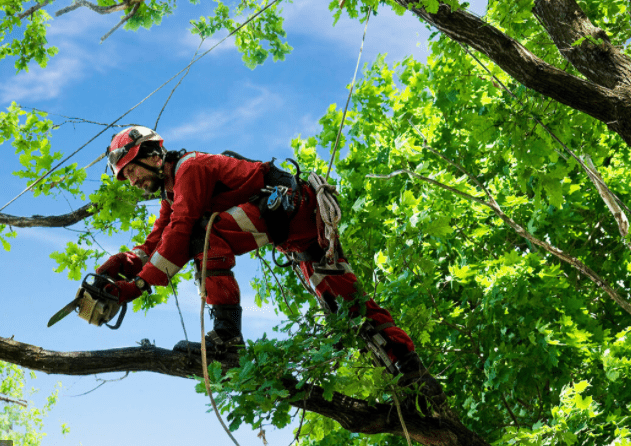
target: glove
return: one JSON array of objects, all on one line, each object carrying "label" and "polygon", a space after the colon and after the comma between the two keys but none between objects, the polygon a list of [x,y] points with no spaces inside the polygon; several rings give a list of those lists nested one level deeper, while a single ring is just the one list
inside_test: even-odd
[{"label": "glove", "polygon": [[138,288],[134,282],[118,281],[113,284],[109,284],[104,287],[104,291],[118,298],[118,303],[122,304],[126,302],[131,301],[142,295],[143,291]]},{"label": "glove", "polygon": [[122,252],[111,257],[102,265],[96,270],[96,274],[105,274],[115,279],[119,279],[121,275],[126,278],[129,279],[137,275],[141,271],[143,266],[140,258],[132,252]]}]

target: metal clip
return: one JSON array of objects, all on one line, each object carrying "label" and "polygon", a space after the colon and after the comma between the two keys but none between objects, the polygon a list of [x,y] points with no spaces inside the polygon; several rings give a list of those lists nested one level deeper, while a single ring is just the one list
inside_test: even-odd
[{"label": "metal clip", "polygon": [[267,207],[270,211],[274,211],[278,209],[281,205],[285,211],[289,211],[293,210],[293,205],[289,199],[289,189],[284,186],[276,186],[272,188],[267,188],[271,192],[267,200]]}]

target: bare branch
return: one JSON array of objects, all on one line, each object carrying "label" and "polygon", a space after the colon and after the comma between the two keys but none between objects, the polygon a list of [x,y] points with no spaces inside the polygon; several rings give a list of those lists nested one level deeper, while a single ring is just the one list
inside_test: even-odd
[{"label": "bare branch", "polygon": [[443,160],[456,168],[467,176],[477,186],[484,191],[491,203],[499,207],[499,206],[492,195],[482,183],[474,176],[466,170],[463,167],[447,158],[439,152],[430,147],[426,138],[424,134],[409,120],[410,124],[417,133],[422,137],[423,141],[423,147],[428,150],[432,153],[438,156]]},{"label": "bare branch", "polygon": [[597,273],[577,259],[571,256],[560,249],[535,237],[520,225],[503,213],[500,207],[488,202],[429,178],[420,175],[406,169],[401,169],[385,175],[370,174],[366,176],[370,178],[388,179],[401,174],[407,174],[414,177],[456,194],[469,200],[474,201],[491,209],[499,217],[520,235],[535,245],[544,249],[550,253],[573,267],[586,276],[600,288],[622,308],[631,315],[631,304],[621,298],[611,286],[601,277]]},{"label": "bare branch", "polygon": [[103,15],[125,10],[125,9],[129,7],[135,3],[140,3],[145,0],[128,0],[115,5],[107,6],[99,6],[89,2],[85,0],[76,0],[73,4],[56,12],[55,15],[57,17],[77,9],[80,7],[87,7],[93,11]]},{"label": "bare branch", "polygon": [[137,3],[134,7],[131,12],[122,18],[117,25],[116,25],[101,38],[100,43],[101,44],[114,32],[121,26],[125,23],[132,17],[135,15],[138,10],[140,6],[140,3]]},{"label": "bare branch", "polygon": [[[191,65],[189,65],[186,71],[172,90],[159,113],[154,126],[153,130],[157,132],[157,127],[160,119],[164,111],[175,91],[190,72]],[[191,64],[195,60],[206,38],[202,36],[202,33],[200,32],[201,41],[191,60]],[[193,26],[198,27],[192,22],[191,22]]]},{"label": "bare branch", "polygon": [[32,14],[43,7],[49,4],[55,0],[45,0],[44,2],[40,3],[38,3],[32,7],[25,11],[19,15],[18,14],[18,19],[22,20],[24,18],[31,15]]},{"label": "bare branch", "polygon": [[20,405],[24,407],[27,407],[27,402],[24,400],[20,400],[12,398],[2,394],[0,394],[0,401],[3,401],[9,403],[16,404]]},{"label": "bare branch", "polygon": [[99,382],[101,383],[94,388],[86,392],[76,395],[70,395],[70,397],[78,397],[86,395],[93,392],[105,384],[111,382],[115,382],[120,381],[128,377],[129,375],[129,371],[127,371],[124,376],[123,376],[119,378],[107,380],[99,378],[97,378],[97,381],[101,381]]},{"label": "bare branch", "polygon": [[612,214],[618,225],[620,234],[623,238],[627,236],[629,231],[629,222],[624,212],[619,205],[614,194],[606,187],[605,183],[600,174],[594,165],[589,155],[586,155],[585,159],[588,169],[585,169],[588,175],[596,187],[600,195]]}]

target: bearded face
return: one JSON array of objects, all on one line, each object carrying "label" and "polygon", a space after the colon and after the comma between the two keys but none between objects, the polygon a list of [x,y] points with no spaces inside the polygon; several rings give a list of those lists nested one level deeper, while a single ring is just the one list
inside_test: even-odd
[{"label": "bearded face", "polygon": [[[139,188],[150,194],[157,192],[160,188],[162,181],[158,174],[147,169],[140,165],[139,165],[132,162],[123,169],[122,173],[125,178],[129,180],[131,185]],[[153,167],[160,167],[162,160],[158,157],[152,157],[141,160],[144,163]]]}]

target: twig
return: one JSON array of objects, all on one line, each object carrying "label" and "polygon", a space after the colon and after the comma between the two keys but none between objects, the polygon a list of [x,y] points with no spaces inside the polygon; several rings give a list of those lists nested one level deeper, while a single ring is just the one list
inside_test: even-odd
[{"label": "twig", "polygon": [[75,395],[71,395],[68,397],[78,397],[86,395],[96,390],[105,384],[109,382],[113,382],[120,381],[124,379],[129,376],[127,375],[131,372],[127,371],[124,376],[121,377],[116,379],[111,379],[107,380],[99,378],[97,378],[97,381],[102,381],[99,385],[92,389],[88,391],[81,394]]},{"label": "twig", "polygon": [[506,400],[506,399],[503,393],[501,395],[502,401],[505,407],[509,413],[515,424],[518,429],[520,426],[520,424],[517,419]]},{"label": "twig", "polygon": [[[189,66],[186,72],[180,79],[176,85],[172,90],[170,94],[164,104],[156,120],[154,127],[154,131],[157,130],[157,127],[162,114],[171,98],[175,91],[179,86],[187,75],[189,74],[191,66]],[[203,37],[200,43],[191,60],[195,59],[199,51],[205,40],[205,37]]]},{"label": "twig", "polygon": [[140,6],[140,3],[137,3],[134,7],[131,12],[122,18],[117,25],[116,25],[101,38],[100,43],[101,44],[114,32],[132,17],[135,15],[138,10]]},{"label": "twig", "polygon": [[2,394],[0,394],[0,401],[4,401],[4,402],[16,404],[20,405],[24,407],[27,407],[27,403],[25,400],[17,399],[12,398]]},{"label": "twig", "polygon": [[257,247],[256,254],[257,256],[267,268],[270,272],[274,278],[280,290],[283,297],[285,304],[293,316],[295,314],[294,313],[289,304],[286,296],[284,288],[275,274],[273,270],[270,266],[260,254],[259,250]]},{"label": "twig", "polygon": [[542,248],[563,261],[569,264],[590,279],[608,295],[622,308],[631,315],[631,305],[622,299],[610,285],[594,271],[588,267],[579,260],[552,245],[538,239],[504,213],[499,206],[488,202],[429,178],[420,175],[406,169],[401,169],[386,175],[369,174],[365,176],[371,178],[388,179],[401,174],[407,174],[465,198],[489,208],[499,217],[520,235],[532,243]]},{"label": "twig", "polygon": [[262,427],[262,425],[261,424],[259,432],[257,435],[257,437],[261,439],[263,443],[264,446],[266,446],[268,445],[268,441],[266,439],[265,435],[265,431]]},{"label": "twig", "polygon": [[117,127],[128,127],[137,125],[139,124],[109,124],[88,120],[83,118],[75,117],[71,117],[64,115],[56,113],[49,112],[44,110],[33,107],[24,106],[20,104],[18,106],[22,109],[26,109],[38,112],[45,113],[46,115],[55,116],[66,118],[66,120],[60,124],[54,124],[53,127],[58,128],[67,123],[86,123],[98,125],[102,126]]},{"label": "twig", "polygon": [[[593,163],[590,156],[586,154],[585,160],[590,169],[586,172],[594,184],[601,197],[607,206],[617,223],[620,234],[623,238],[627,236],[629,232],[629,222],[625,214],[618,204],[614,196],[608,188],[603,187],[604,181],[597,170]],[[625,240],[625,245],[629,247],[626,242]]]},{"label": "twig", "polygon": [[185,326],[184,320],[182,314],[179,304],[177,293],[172,281],[171,276],[168,271],[168,268],[165,268],[166,270],[167,277],[172,289],[174,296],[175,296],[176,304],[179,314],[186,342],[187,348],[187,352],[190,356],[190,344],[188,340],[187,332]]},{"label": "twig", "polygon": [[299,426],[295,436],[291,443],[288,445],[291,446],[297,441],[298,441],[302,429],[306,411],[306,399],[309,393],[305,392],[305,394],[303,398],[303,405],[301,418]]},{"label": "twig", "polygon": [[401,409],[396,390],[395,391],[394,387],[392,388],[393,394],[392,392],[393,397],[397,410],[398,415],[403,429],[404,434],[408,444],[408,446],[412,446],[412,444],[411,439],[404,420]]},{"label": "twig", "polygon": [[408,121],[412,127],[419,135],[423,140],[423,147],[439,157],[446,162],[455,167],[473,181],[479,188],[483,190],[489,199],[492,204],[497,205],[496,201],[487,189],[479,180],[460,165],[454,162],[447,158],[439,152],[429,146],[428,142],[424,134],[412,123],[411,118]]}]

